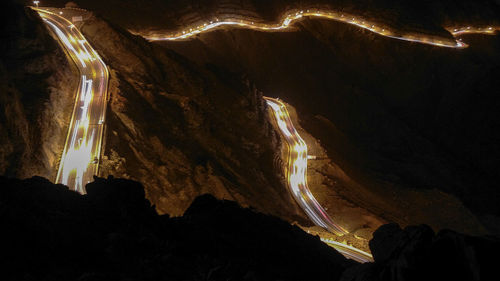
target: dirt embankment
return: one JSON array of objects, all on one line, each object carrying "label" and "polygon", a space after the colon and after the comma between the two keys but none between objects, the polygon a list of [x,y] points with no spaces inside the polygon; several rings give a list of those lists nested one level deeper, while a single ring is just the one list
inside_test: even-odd
[{"label": "dirt embankment", "polygon": [[0,100],[1,107],[0,118],[0,174],[24,178],[36,175],[43,176],[54,180],[59,159],[62,152],[74,99],[74,90],[78,84],[78,73],[66,56],[64,51],[52,36],[36,13],[30,9],[14,3],[14,1],[7,1],[2,9],[2,39],[2,48],[0,52]]}]

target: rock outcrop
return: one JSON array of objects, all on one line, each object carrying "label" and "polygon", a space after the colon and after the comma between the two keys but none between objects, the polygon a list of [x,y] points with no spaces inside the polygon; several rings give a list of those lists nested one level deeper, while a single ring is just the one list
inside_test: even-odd
[{"label": "rock outcrop", "polygon": [[[470,37],[470,48],[462,50],[434,47],[377,36],[354,27],[329,21],[309,20],[298,24],[296,32],[268,33],[237,29],[213,31],[188,41],[159,43],[201,64],[213,64],[246,74],[267,95],[281,98],[297,109],[300,125],[314,138],[308,145],[313,146],[317,140],[334,165],[330,169],[326,165],[314,168],[325,176],[320,184],[335,191],[342,197],[387,221],[397,222],[402,225],[427,223],[435,229],[448,228],[472,234],[486,233],[482,224],[487,224],[489,231],[497,232],[500,213],[498,208],[499,192],[497,186],[500,162],[498,135],[498,106],[500,101],[496,91],[499,87],[497,76],[500,69],[499,36]],[[320,182],[318,177],[310,182]]]},{"label": "rock outcrop", "polygon": [[492,257],[500,248],[500,240],[496,237],[476,237],[464,235],[450,230],[443,230],[435,234],[428,225],[412,226],[401,229],[397,224],[386,224],[375,231],[370,246],[375,262],[371,264],[366,264],[349,268],[340,279],[344,281],[353,280],[382,280],[386,281],[435,280],[497,280],[496,263]]},{"label": "rock outcrop", "polygon": [[204,195],[197,198],[182,217],[171,218],[167,215],[158,215],[148,200],[140,183],[124,179],[98,178],[86,186],[87,195],[82,195],[38,177],[22,180],[0,177],[0,225],[2,232],[0,259],[2,270],[0,274],[2,280],[224,280],[337,280],[345,268],[353,264],[331,248],[322,243],[319,239],[280,219],[239,207],[235,202],[218,200],[210,195]]},{"label": "rock outcrop", "polygon": [[196,65],[187,58],[160,46],[152,44],[95,16],[85,20],[81,29],[85,36],[100,53],[111,70],[110,95],[102,175],[113,175],[138,180],[145,185],[147,195],[160,212],[175,215],[181,215],[196,196],[208,192],[219,198],[235,200],[244,206],[252,205],[260,211],[277,215],[290,221],[303,220],[304,214],[295,205],[286,188],[285,180],[280,168],[274,165],[279,155],[281,144],[278,134],[271,125],[266,106],[260,91],[244,76],[214,65]]},{"label": "rock outcrop", "polygon": [[0,33],[2,37],[2,43],[0,53],[0,174],[19,177],[29,177],[37,175],[55,179],[58,163],[66,136],[66,132],[74,100],[74,91],[78,84],[78,72],[73,68],[64,51],[51,35],[36,12],[10,0],[3,4],[1,15],[2,21]]},{"label": "rock outcrop", "polygon": [[500,249],[500,239],[492,237],[473,237],[446,230],[436,234],[426,225],[403,228],[393,224],[385,225],[376,230],[370,244],[375,263],[358,264],[346,259],[315,237],[278,218],[242,208],[232,201],[218,200],[210,195],[203,195],[195,199],[183,216],[172,218],[167,215],[158,215],[148,200],[140,183],[124,179],[98,178],[86,186],[87,194],[83,195],[39,177],[22,180],[0,177],[0,228],[2,232],[0,259],[2,280],[196,280],[353,280],[376,281],[441,280],[494,280],[497,268],[494,256]]}]

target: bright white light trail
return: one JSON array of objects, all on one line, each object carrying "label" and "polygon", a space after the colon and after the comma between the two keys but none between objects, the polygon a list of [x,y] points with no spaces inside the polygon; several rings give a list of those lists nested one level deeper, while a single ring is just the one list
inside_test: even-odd
[{"label": "bright white light trail", "polygon": [[278,127],[288,143],[288,152],[289,157],[288,161],[287,176],[290,190],[295,199],[309,217],[315,224],[328,230],[338,235],[343,235],[349,233],[343,228],[334,222],[311,193],[307,185],[307,146],[296,130],[291,120],[287,109],[283,102],[272,98],[264,97],[264,98],[273,111]]},{"label": "bright white light trail", "polygon": [[71,22],[56,14],[43,9],[33,8],[37,11],[49,28],[57,37],[75,63],[81,75],[80,84],[75,96],[75,103],[69,128],[57,175],[56,182],[67,185],[71,189],[83,193],[85,184],[93,180],[93,176],[98,173],[102,144],[106,111],[108,78],[109,74],[106,66],[100,57],[80,32]]},{"label": "bright white light trail", "polygon": [[[141,35],[151,41],[163,41],[184,40],[204,32],[223,26],[233,26],[262,31],[278,31],[290,28],[293,23],[306,17],[325,18],[357,26],[364,29],[383,36],[400,40],[432,45],[441,47],[458,48],[464,48],[468,45],[456,38],[451,39],[443,36],[435,36],[418,33],[402,33],[387,26],[382,26],[379,24],[365,20],[357,16],[345,13],[332,11],[325,11],[317,9],[308,9],[304,10],[288,12],[280,23],[274,24],[257,23],[247,20],[228,17],[221,19],[216,18],[215,20],[176,32],[165,34]],[[453,36],[469,33],[494,34],[498,27],[489,26],[482,28],[475,28],[467,27],[448,29]]]}]

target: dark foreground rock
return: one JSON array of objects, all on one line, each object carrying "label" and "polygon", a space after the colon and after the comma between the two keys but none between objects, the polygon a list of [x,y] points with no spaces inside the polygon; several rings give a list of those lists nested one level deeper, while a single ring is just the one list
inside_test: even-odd
[{"label": "dark foreground rock", "polygon": [[413,280],[497,280],[496,267],[497,263],[492,255],[500,250],[500,239],[493,237],[477,237],[460,234],[450,230],[444,230],[435,234],[431,228],[425,225],[407,227],[403,230],[397,224],[386,224],[375,231],[373,238],[370,242],[370,247],[376,263],[352,267],[345,272],[341,280],[396,280],[400,281]]},{"label": "dark foreground rock", "polygon": [[139,182],[112,178],[98,178],[86,187],[88,195],[81,195],[39,177],[24,180],[0,178],[0,228],[4,237],[0,240],[1,280],[257,280],[491,280],[496,261],[487,255],[500,251],[498,239],[467,236],[450,231],[441,231],[436,236],[428,226],[407,227],[403,230],[394,224],[384,225],[376,231],[370,245],[376,263],[359,265],[346,259],[314,237],[280,219],[238,206],[235,202],[218,200],[210,195],[202,195],[195,200],[182,217],[171,218],[167,215],[158,215],[145,196],[143,187]]},{"label": "dark foreground rock", "polygon": [[53,184],[41,177],[23,180],[0,178],[0,228],[5,236],[0,241],[0,263],[4,269],[0,273],[0,280],[231,280],[337,280],[346,267],[353,264],[314,237],[280,219],[239,207],[235,202],[220,201],[209,195],[199,196],[182,217],[171,218],[167,215],[158,215],[145,197],[142,185],[133,181],[113,178],[105,179],[97,178],[95,182],[87,185],[88,195],[82,195],[68,190],[65,186]]}]

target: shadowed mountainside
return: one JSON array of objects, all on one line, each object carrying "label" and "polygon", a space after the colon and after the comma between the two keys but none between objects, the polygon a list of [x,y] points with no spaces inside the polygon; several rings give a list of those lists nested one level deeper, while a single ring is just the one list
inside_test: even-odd
[{"label": "shadowed mountainside", "polygon": [[2,22],[0,29],[1,38],[0,61],[0,174],[19,177],[30,177],[34,175],[39,175],[55,179],[56,169],[66,136],[66,130],[74,100],[74,91],[78,82],[77,72],[72,68],[64,52],[43,25],[35,12],[9,0],[4,4],[0,13]]},{"label": "shadowed mountainside", "polygon": [[[72,2],[84,8],[98,13],[111,21],[119,24],[124,28],[143,33],[150,31],[167,30],[171,31],[191,25],[209,21],[219,16],[231,14],[244,16],[257,22],[261,21],[272,22],[279,21],[284,12],[294,9],[301,9],[311,7],[326,9],[333,9],[360,16],[366,19],[385,24],[394,28],[411,32],[416,31],[423,33],[450,36],[444,27],[457,25],[461,26],[473,23],[483,25],[494,24],[500,24],[500,6],[497,0],[480,0],[476,1],[462,0],[418,1],[364,0],[242,0],[238,1],[230,0],[208,0],[196,1],[174,0],[167,1],[155,0],[124,0],[116,1],[76,0]],[[63,0],[47,0],[42,3],[48,6],[63,7],[67,1]]]},{"label": "shadowed mountainside", "polygon": [[[330,159],[346,173],[341,177],[322,170],[333,184],[325,184],[351,200],[376,214],[384,214],[385,219],[403,224],[428,223],[438,229],[442,227],[473,233],[482,233],[480,224],[454,197],[460,200],[486,223],[491,231],[498,232],[499,200],[498,180],[500,161],[498,134],[500,127],[498,109],[500,99],[496,92],[500,86],[497,78],[500,73],[500,36],[468,36],[471,46],[463,51],[432,47],[385,38],[329,21],[309,20],[299,23],[297,32],[265,33],[246,30],[223,30],[199,35],[195,40],[159,43],[203,65],[213,64],[246,74],[266,95],[279,97],[297,108],[299,121],[303,128],[319,141]],[[322,193],[321,189],[315,189],[314,194]]]},{"label": "shadowed mountainside", "polygon": [[235,74],[214,65],[199,66],[174,52],[150,43],[119,28],[95,16],[90,16],[80,30],[99,52],[110,69],[110,96],[105,147],[101,173],[136,179],[144,183],[148,197],[161,212],[180,215],[196,196],[205,193],[210,193],[219,198],[232,199],[245,206],[251,205],[263,212],[277,215],[291,221],[304,219],[303,213],[294,203],[288,192],[279,166],[281,141],[271,124],[262,94],[244,75]]},{"label": "shadowed mountainside", "polygon": [[[498,36],[487,38],[469,36],[471,47],[461,51],[436,48],[389,39],[344,24],[321,20],[307,20],[297,25],[296,33],[263,33],[235,29],[211,32],[183,42],[167,42],[162,45],[199,63],[200,67],[223,69],[246,76],[268,95],[278,95],[297,107],[304,128],[321,142],[328,155],[345,173],[347,178],[340,179],[322,171],[331,182],[342,182],[336,186],[326,184],[327,188],[340,190],[340,195],[389,221],[396,221],[404,225],[427,222],[437,229],[447,227],[471,233],[484,233],[484,228],[454,196],[475,212],[490,231],[498,232],[499,212],[497,205],[499,198],[497,186],[499,159],[496,132],[498,128],[496,109],[499,103],[495,90],[498,86],[495,78],[499,72]],[[488,24],[496,21],[497,2],[491,1],[440,1],[426,2],[404,1],[398,3],[383,1],[215,1],[145,1],[139,5],[134,1],[100,3],[89,1],[78,3],[129,29],[173,29],[209,19],[216,15],[237,13],[257,20],[274,21],[287,9],[310,5],[328,5],[405,29],[441,33],[443,26],[458,23]],[[366,188],[355,188],[345,181],[352,181]],[[448,210],[440,210],[444,201]],[[134,16],[127,16],[127,11],[134,11]]]},{"label": "shadowed mountainside", "polygon": [[171,218],[167,215],[158,215],[147,199],[140,183],[123,179],[99,178],[86,186],[87,195],[82,195],[38,177],[22,180],[0,177],[0,226],[2,230],[0,261],[2,280],[220,280],[361,280],[372,281],[449,280],[491,280],[497,267],[490,255],[500,249],[499,239],[491,237],[475,237],[462,235],[451,231],[443,231],[435,235],[428,226],[409,227],[403,230],[394,224],[385,225],[376,231],[370,245],[376,262],[360,265],[346,259],[314,237],[280,219],[240,207],[234,202],[217,200],[208,194],[198,197],[181,217]]}]

